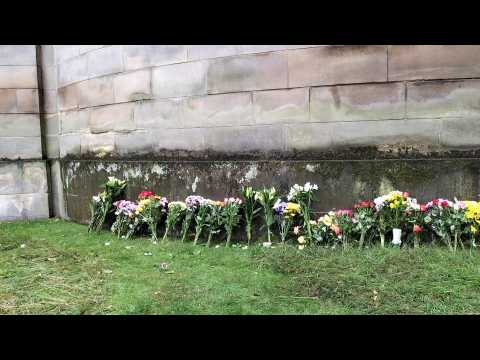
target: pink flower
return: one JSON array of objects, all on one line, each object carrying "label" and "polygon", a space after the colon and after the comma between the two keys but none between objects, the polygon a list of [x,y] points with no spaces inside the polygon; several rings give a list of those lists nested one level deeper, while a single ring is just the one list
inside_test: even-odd
[{"label": "pink flower", "polygon": [[295,226],[293,230],[294,234],[297,235],[299,234],[300,230],[300,226]]},{"label": "pink flower", "polygon": [[413,229],[413,233],[415,234],[419,233],[423,231],[422,227],[418,226],[420,225],[414,224]]}]

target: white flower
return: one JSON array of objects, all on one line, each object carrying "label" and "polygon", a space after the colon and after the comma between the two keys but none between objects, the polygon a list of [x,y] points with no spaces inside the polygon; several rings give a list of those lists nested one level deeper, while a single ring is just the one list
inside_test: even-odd
[{"label": "white flower", "polygon": [[216,245],[215,248],[220,248],[220,245]]},{"label": "white flower", "polygon": [[299,250],[303,250],[305,247],[305,245],[299,245],[298,248]]},{"label": "white flower", "polygon": [[270,242],[263,242],[263,247],[268,247],[266,248],[271,247],[272,243]]},{"label": "white flower", "polygon": [[248,246],[243,246],[242,248],[243,250],[248,249]]},{"label": "white flower", "polygon": [[99,202],[100,201],[100,197],[98,196],[93,196],[92,198],[94,202]]},{"label": "white flower", "polygon": [[26,246],[26,244],[22,244],[21,243],[20,248],[25,248]]},{"label": "white flower", "polygon": [[109,246],[110,244],[110,242],[105,242],[105,246]]}]

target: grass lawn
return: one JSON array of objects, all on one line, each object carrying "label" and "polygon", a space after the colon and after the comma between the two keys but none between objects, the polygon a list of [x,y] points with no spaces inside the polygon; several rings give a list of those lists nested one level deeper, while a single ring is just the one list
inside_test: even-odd
[{"label": "grass lawn", "polygon": [[244,250],[240,248],[208,248],[171,241],[166,244],[153,245],[148,239],[119,240],[107,232],[96,235],[88,235],[85,226],[55,219],[41,221],[0,223],[0,314],[437,314],[480,313],[480,255],[477,251],[463,250],[453,254],[443,248],[425,247],[415,251],[411,249],[372,248],[361,251],[354,249],[344,251],[311,247],[302,251],[289,246],[266,249],[256,246]]}]

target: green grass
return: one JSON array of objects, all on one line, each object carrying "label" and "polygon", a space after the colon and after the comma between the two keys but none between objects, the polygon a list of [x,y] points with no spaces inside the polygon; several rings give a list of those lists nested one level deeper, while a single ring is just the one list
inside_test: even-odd
[{"label": "green grass", "polygon": [[[87,234],[85,226],[56,219],[41,221],[0,223],[0,314],[427,314],[480,313],[480,257],[477,251],[457,251],[456,255],[443,248],[425,247],[417,250],[372,248],[361,251],[354,249],[346,251],[317,248],[310,248],[300,251],[290,246],[267,249],[255,246],[245,250],[238,248],[208,248],[171,241],[166,244],[153,244],[147,239],[119,240],[107,232],[93,235]],[[167,263],[168,269],[162,269],[160,263]]]}]

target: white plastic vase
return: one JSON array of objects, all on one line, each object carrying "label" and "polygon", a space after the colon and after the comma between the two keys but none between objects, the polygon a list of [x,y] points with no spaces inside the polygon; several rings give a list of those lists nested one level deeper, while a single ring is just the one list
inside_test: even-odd
[{"label": "white plastic vase", "polygon": [[401,245],[401,236],[402,232],[401,229],[397,228],[394,228],[393,231],[393,237],[392,244],[395,245]]}]

